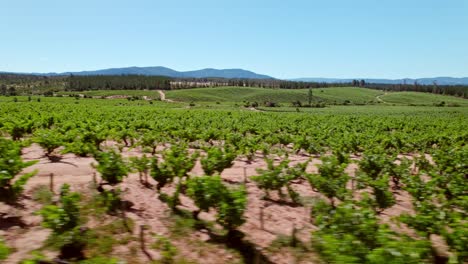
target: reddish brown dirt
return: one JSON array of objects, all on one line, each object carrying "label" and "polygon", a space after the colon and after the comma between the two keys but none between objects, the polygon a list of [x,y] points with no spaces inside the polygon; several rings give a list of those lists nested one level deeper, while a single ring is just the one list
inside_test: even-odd
[{"label": "reddish brown dirt", "polygon": [[[40,226],[41,218],[33,213],[42,207],[31,199],[34,188],[40,185],[49,185],[51,172],[54,176],[54,188],[56,193],[63,183],[71,184],[73,191],[88,193],[95,171],[91,164],[97,162],[92,158],[81,158],[71,154],[62,155],[60,162],[51,162],[45,158],[43,150],[36,145],[23,149],[23,159],[28,160],[38,160],[38,163],[28,168],[26,172],[37,170],[38,172],[26,185],[24,196],[19,207],[0,203],[0,216],[17,217],[21,222],[0,225],[0,235],[4,236],[7,244],[16,250],[4,263],[15,263],[28,256],[31,251],[40,248],[50,232]],[[272,252],[267,249],[279,235],[290,235],[294,227],[298,230],[298,238],[309,244],[310,232],[316,229],[310,222],[310,209],[308,205],[296,206],[262,199],[265,193],[247,178],[256,174],[257,168],[267,168],[262,156],[259,154],[250,164],[241,158],[236,160],[233,167],[225,170],[221,176],[230,184],[241,184],[247,179],[248,203],[245,215],[246,223],[239,229],[246,234],[246,239],[255,245],[259,251],[268,256],[273,263],[317,263],[317,257],[313,254],[309,254],[306,259],[298,260],[287,248]],[[170,237],[170,211],[166,204],[159,200],[157,192],[139,183],[137,174],[130,174],[120,186],[125,192],[123,197],[133,205],[125,215],[135,222],[134,236],[138,237],[139,225],[148,226],[148,237],[153,233]],[[228,250],[222,245],[207,243],[208,235],[201,231],[194,231],[190,236],[183,239],[176,239],[172,242],[177,246],[180,256],[201,263],[232,263],[239,261],[239,256]],[[408,194],[402,192],[396,196],[397,204],[383,213],[383,222],[391,222],[391,218],[403,212],[412,212],[410,198]],[[114,249],[114,255],[125,258],[130,256],[130,247],[138,248],[136,255],[131,257],[133,263],[145,263],[149,260],[141,251],[138,242],[132,242],[127,246],[119,246]],[[292,186],[302,197],[313,200],[322,196],[311,189],[307,181],[300,181]],[[317,165],[322,161],[303,155],[290,155],[291,165],[310,160],[307,172],[317,172]],[[123,148],[123,157],[142,156],[141,148],[133,149]],[[198,162],[190,174],[194,176],[203,175],[202,165]],[[183,208],[194,210],[194,205],[188,198],[182,197]],[[357,164],[350,164],[346,170],[350,175],[354,176]],[[157,250],[148,248],[149,254],[156,259],[161,255]],[[214,220],[214,214],[202,213],[201,219]],[[101,219],[93,219],[89,225],[98,225]],[[260,216],[262,209],[264,222],[261,229]],[[110,147],[116,144],[109,141],[103,145]],[[278,200],[277,194],[272,193],[272,200]],[[170,192],[174,188],[170,186],[163,191]],[[155,183],[150,179],[150,185]],[[150,237],[148,241],[155,241]]]}]

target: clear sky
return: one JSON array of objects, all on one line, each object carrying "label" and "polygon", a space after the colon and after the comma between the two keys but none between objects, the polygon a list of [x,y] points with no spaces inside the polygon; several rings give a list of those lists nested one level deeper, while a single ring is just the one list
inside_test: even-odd
[{"label": "clear sky", "polygon": [[174,0],[170,1],[154,0],[0,0],[0,71],[35,72],[59,72],[133,66],[164,66],[179,70],[192,70],[204,68],[242,68],[280,78],[311,77],[339,77],[386,78],[452,76],[457,77],[468,77],[468,0],[255,0]]}]

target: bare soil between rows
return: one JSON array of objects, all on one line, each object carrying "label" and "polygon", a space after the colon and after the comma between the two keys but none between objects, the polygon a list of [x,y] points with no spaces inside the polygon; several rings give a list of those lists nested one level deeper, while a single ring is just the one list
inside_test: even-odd
[{"label": "bare soil between rows", "polygon": [[[50,162],[44,155],[44,151],[37,145],[33,145],[23,149],[23,160],[38,160],[38,163],[26,169],[26,173],[37,169],[37,175],[30,179],[25,188],[24,196],[15,207],[0,202],[0,234],[4,237],[7,244],[15,250],[4,263],[17,263],[21,260],[30,256],[32,251],[40,249],[51,232],[41,226],[41,217],[34,213],[42,207],[32,199],[35,188],[42,185],[50,186],[50,173],[54,174],[54,185],[56,194],[64,183],[71,185],[72,190],[86,195],[91,192],[90,186],[96,171],[91,164],[97,162],[91,157],[78,157],[72,154],[61,155],[62,159],[57,162]],[[295,227],[298,231],[297,236],[304,244],[310,243],[311,232],[317,228],[311,224],[310,205],[297,206],[291,203],[283,202],[273,193],[271,200],[264,200],[264,193],[248,178],[257,174],[256,169],[267,167],[262,155],[258,154],[251,163],[239,157],[232,167],[224,171],[221,176],[229,184],[245,184],[248,192],[248,202],[245,214],[246,221],[239,230],[245,234],[245,240],[252,244],[256,251],[267,258],[270,263],[319,263],[318,256],[312,252],[298,254],[290,248],[282,248],[278,250],[271,250],[271,244],[280,236],[289,236]],[[154,188],[145,187],[139,181],[138,173],[131,173],[120,186],[124,193],[124,198],[131,206],[125,215],[136,223],[132,235],[138,238],[139,226],[144,225],[148,227],[148,243],[154,240],[149,234],[156,234],[172,237],[171,229],[174,224],[171,212],[166,203],[162,202]],[[197,263],[254,263],[254,259],[242,259],[242,255],[226,246],[212,241],[206,230],[194,230],[188,237],[176,238],[171,242],[177,247],[179,256]],[[397,204],[381,213],[382,222],[388,223],[395,228],[402,228],[393,224],[392,218],[404,212],[412,213],[411,197],[405,191],[399,191],[396,195]],[[129,263],[148,263],[148,258],[140,249],[137,241],[132,241],[127,245],[116,246],[111,255],[125,260]],[[324,197],[312,189],[307,181],[303,180],[293,183],[293,187],[306,201]],[[310,160],[307,172],[318,172],[317,165],[321,163],[320,158],[303,155],[288,155],[292,165]],[[114,216],[107,216],[102,219],[89,219],[88,225],[92,227],[115,220]],[[141,156],[144,152],[139,148],[129,149],[125,147],[122,153],[124,157]],[[196,209],[191,200],[183,196],[181,207],[192,211]],[[192,176],[200,176],[204,174],[199,160],[191,172]],[[354,178],[358,166],[352,162],[345,171]],[[160,258],[160,251],[148,247],[147,251],[154,260]],[[214,213],[201,213],[201,218],[205,220],[214,220]],[[164,187],[163,191],[170,193],[175,187]],[[58,253],[48,252],[48,257],[53,258]],[[150,184],[155,186],[155,182],[150,178]],[[263,214],[263,229],[260,219]],[[444,246],[441,242],[439,246],[444,251]],[[133,248],[138,248],[137,252],[131,252]]]}]

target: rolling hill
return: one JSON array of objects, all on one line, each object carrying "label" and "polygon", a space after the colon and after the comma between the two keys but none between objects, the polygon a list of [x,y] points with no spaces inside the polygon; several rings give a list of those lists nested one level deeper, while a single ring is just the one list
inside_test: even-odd
[{"label": "rolling hill", "polygon": [[[364,104],[373,103],[385,105],[422,105],[431,106],[443,102],[447,105],[451,105],[468,106],[468,100],[458,97],[415,92],[388,92],[384,94],[383,91],[365,88],[349,87],[330,87],[332,88],[313,89],[313,101],[316,102],[322,101],[328,104],[342,104],[347,101],[350,104]],[[277,89],[242,87],[218,87],[216,88],[201,88],[166,91],[166,98],[176,101],[187,102],[245,102],[243,101],[263,103],[268,101],[285,104],[290,104],[294,101],[301,101],[304,105],[308,99],[308,89]]]},{"label": "rolling hill", "polygon": [[[198,70],[184,71],[179,71],[169,68],[160,66],[148,67],[135,67],[112,68],[86,71],[63,72],[59,73],[55,72],[43,73],[17,73],[0,71],[0,74],[28,74],[42,76],[58,76],[75,75],[79,76],[104,75],[135,75],[158,76],[164,76],[176,78],[207,78],[246,79],[276,79],[274,77],[242,69],[221,69],[207,68]],[[412,78],[394,79],[372,78],[324,78],[318,77],[316,78],[291,78],[283,80],[306,82],[331,83],[349,83],[356,79],[360,80],[363,79],[368,83],[389,84],[404,84],[402,83],[413,84],[416,82],[423,85],[432,85],[436,83],[439,85],[468,85],[468,77],[455,78],[455,77]]]},{"label": "rolling hill", "polygon": [[[432,94],[415,92],[386,92],[367,88],[349,87],[332,87],[330,88],[323,88],[313,89],[313,102],[324,102],[328,104],[342,104],[347,101],[350,104],[376,104],[389,106],[394,105],[400,105],[431,106],[444,102],[444,105],[451,106],[468,106],[468,100],[458,97]],[[230,103],[257,102],[261,104],[268,101],[283,104],[281,105],[288,106],[294,101],[301,101],[304,105],[308,100],[308,89],[277,89],[245,87],[217,87],[213,88],[199,88],[164,91],[166,99],[178,102]],[[115,97],[136,96],[145,96],[152,99],[159,99],[159,93],[154,90],[96,90],[92,91],[70,92],[63,91],[56,94],[60,95],[74,95],[79,93],[84,95],[93,96]]]},{"label": "rolling hill", "polygon": [[[136,67],[114,68],[90,71],[67,72],[57,73],[29,73],[34,75],[49,76],[74,75],[79,75],[83,76],[92,75],[136,75],[159,76],[165,76],[177,78],[207,78],[211,77],[216,78],[229,78],[234,79],[238,78],[245,79],[272,79],[273,77],[256,73],[251,71],[240,69],[218,69],[208,68],[199,70],[187,71],[178,71],[165,67],[157,66],[155,67]],[[7,73],[5,72],[0,72],[1,73]]]},{"label": "rolling hill", "polygon": [[[280,103],[290,103],[294,101],[300,101],[306,104],[308,96],[308,89],[273,89],[263,88],[241,87],[219,87],[215,88],[202,88],[166,91],[166,97],[175,101],[196,102],[241,102],[245,101],[262,103],[268,101]],[[376,100],[376,96],[383,93],[380,91],[363,88],[347,87],[339,87],[335,88],[314,89],[313,94],[314,102],[323,101],[329,103],[342,103],[347,100],[353,103],[363,103]]]},{"label": "rolling hill", "polygon": [[436,77],[432,78],[418,78],[414,79],[410,78],[398,79],[387,79],[365,78],[305,78],[301,78],[289,79],[292,81],[312,82],[327,83],[347,83],[351,82],[355,79],[364,79],[367,83],[390,84],[402,84],[406,83],[409,84],[413,84],[416,82],[422,85],[433,85],[435,82],[439,85],[468,85],[468,77],[457,78],[451,77]]},{"label": "rolling hill", "polygon": [[407,105],[424,105],[437,104],[443,102],[449,105],[453,105],[468,106],[468,100],[466,99],[450,96],[439,95],[426,93],[410,92],[394,92],[392,93],[388,93],[380,97],[383,101],[387,103]]}]

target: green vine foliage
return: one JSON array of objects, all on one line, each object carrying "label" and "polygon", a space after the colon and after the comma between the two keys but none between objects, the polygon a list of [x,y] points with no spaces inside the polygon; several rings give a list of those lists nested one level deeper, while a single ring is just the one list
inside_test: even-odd
[{"label": "green vine foliage", "polygon": [[63,130],[64,136],[63,140],[65,149],[64,147],[63,153],[72,153],[81,157],[85,157],[87,156],[94,155],[98,150],[100,144],[106,139],[100,138],[104,135],[98,134],[94,134],[91,132],[80,128],[76,128],[72,126],[64,131]]},{"label": "green vine foliage", "polygon": [[6,124],[4,128],[14,141],[18,141],[26,135],[32,133],[32,132],[34,128],[34,124],[33,120],[30,120],[20,119],[18,120],[12,120]]},{"label": "green vine foliage", "polygon": [[334,199],[338,199],[343,200],[348,197],[349,191],[347,190],[346,185],[350,178],[348,174],[345,171],[347,166],[346,159],[338,157],[334,155],[332,156],[326,156],[322,158],[322,164],[318,166],[319,174],[308,174],[307,177],[308,180],[313,189],[322,193],[329,199],[334,207]]},{"label": "green vine foliage", "polygon": [[466,146],[461,148],[445,149],[433,152],[433,156],[435,164],[428,172],[429,175],[434,183],[445,197],[450,204],[466,211],[468,210],[468,187],[467,183],[468,167],[468,147]]},{"label": "green vine foliage", "polygon": [[[420,168],[419,172],[404,178],[404,189],[410,193],[412,197],[415,214],[404,214],[400,216],[400,221],[406,224],[420,233],[420,235],[428,238],[433,234],[442,235],[447,243],[452,253],[450,262],[455,263],[465,263],[468,259],[467,249],[468,237],[465,235],[468,230],[468,226],[466,222],[468,206],[468,190],[466,184],[466,176],[468,172],[466,160],[468,157],[467,147],[448,150],[443,149],[434,151],[433,155],[434,163],[432,164],[426,160],[423,156],[419,157],[415,160],[415,164]],[[427,175],[423,180],[423,173]]]},{"label": "green vine foliage", "polygon": [[231,148],[227,147],[223,148],[217,147],[206,148],[206,156],[201,158],[201,164],[204,171],[207,175],[212,175],[215,173],[221,174],[224,169],[229,168],[233,166],[233,162],[237,156],[235,152]]},{"label": "green vine foliage", "polygon": [[83,224],[84,220],[81,216],[79,203],[81,199],[80,193],[70,192],[70,185],[64,184],[61,188],[59,204],[57,205],[46,205],[37,213],[43,217],[42,227],[43,226],[52,230],[52,235],[48,238],[48,243],[60,249],[62,258],[67,258],[72,257],[82,258],[83,254],[82,251],[86,245],[87,237],[87,233],[80,226]]},{"label": "green vine foliage", "polygon": [[253,161],[256,153],[260,148],[262,140],[258,137],[241,137],[240,141],[236,143],[235,144],[242,155],[244,155],[249,163]]},{"label": "green vine foliage", "polygon": [[6,259],[10,253],[10,249],[6,246],[2,238],[0,236],[0,261]]},{"label": "green vine foliage", "polygon": [[61,187],[59,205],[48,205],[43,208],[38,213],[43,217],[43,221],[42,225],[47,228],[50,228],[56,234],[61,234],[68,231],[73,229],[79,225],[80,217],[80,209],[79,205],[80,197],[79,193],[71,192],[70,189],[70,185],[65,184]]},{"label": "green vine foliage", "polygon": [[64,144],[63,140],[63,136],[58,131],[54,130],[42,129],[44,130],[37,130],[34,134],[34,136],[33,141],[38,144],[45,150],[46,154],[46,156],[50,158],[50,156],[53,152],[54,150],[58,148]]},{"label": "green vine foliage", "polygon": [[452,253],[450,263],[465,263],[468,259],[467,249],[468,237],[466,236],[468,229],[466,221],[467,216],[466,211],[454,208],[451,202],[447,201],[443,194],[437,194],[436,188],[433,189],[436,191],[425,200],[413,199],[413,207],[415,211],[415,214],[404,214],[400,215],[399,220],[415,230],[423,237],[429,239],[432,234],[440,235],[445,239]]},{"label": "green vine foliage", "polygon": [[267,169],[256,169],[259,175],[251,177],[252,180],[257,183],[258,187],[264,190],[267,198],[269,195],[269,191],[277,191],[281,199],[285,199],[285,194],[282,192],[285,187],[290,197],[293,202],[299,202],[299,195],[291,188],[292,181],[299,179],[301,177],[305,176],[305,172],[308,162],[300,163],[294,166],[290,167],[289,165],[290,161],[286,158],[277,165],[274,164],[274,160],[266,158],[267,165]]},{"label": "green vine foliage", "polygon": [[112,138],[124,144],[125,147],[130,147],[134,143],[136,136],[137,135],[133,132],[132,128],[128,127],[128,123],[126,124],[122,124],[121,126],[114,129],[109,132]]},{"label": "green vine foliage", "polygon": [[162,138],[157,135],[157,134],[151,132],[147,132],[143,134],[139,142],[137,143],[141,146],[145,148],[150,148],[151,150],[151,155],[155,155],[156,153],[156,149],[158,145],[159,142],[162,142]]},{"label": "green vine foliage", "polygon": [[194,202],[197,207],[202,211],[208,212],[210,208],[216,207],[219,202],[223,197],[225,191],[225,187],[222,182],[221,177],[217,176],[205,176],[203,177],[194,177],[187,181],[187,194]]},{"label": "green vine foliage", "polygon": [[169,149],[165,150],[162,154],[162,160],[164,161],[159,161],[157,157],[153,157],[151,164],[151,170],[150,174],[153,179],[157,181],[157,189],[160,190],[168,183],[172,182],[175,177],[183,178],[188,176],[188,172],[190,172],[195,165],[196,160],[198,157],[198,153],[194,153],[190,154],[187,149],[184,145],[174,145]]},{"label": "green vine foliage", "polygon": [[229,231],[230,233],[240,226],[245,222],[244,213],[246,208],[247,200],[247,193],[244,186],[236,188],[227,188],[224,193],[223,198],[218,205],[217,222]]},{"label": "green vine foliage", "polygon": [[90,122],[85,124],[77,130],[76,138],[72,141],[80,141],[83,145],[87,145],[89,149],[90,144],[94,150],[98,151],[102,150],[100,145],[108,139],[110,133],[108,128],[98,123]]},{"label": "green vine foliage", "polygon": [[393,157],[389,157],[382,151],[377,149],[370,152],[366,152],[359,163],[359,171],[357,176],[358,182],[358,187],[362,189],[369,187],[372,189],[372,193],[374,197],[374,208],[379,211],[381,211],[394,205],[396,201],[390,189],[390,176],[393,171],[395,166]]},{"label": "green vine foliage", "polygon": [[449,224],[450,230],[446,229],[442,229],[442,234],[446,241],[449,246],[455,254],[452,257],[452,262],[465,263],[468,261],[468,224],[466,221],[466,215],[465,217],[461,217],[454,221],[453,223]]},{"label": "green vine foliage", "polygon": [[378,218],[373,209],[364,203],[355,203],[348,201],[342,203],[335,207],[323,201],[319,201],[313,208],[312,213],[314,217],[314,224],[318,226],[320,230],[313,232],[313,245],[326,262],[331,263],[408,263],[427,263],[430,259],[430,243],[426,240],[415,240],[403,235],[398,235],[390,230],[386,225],[380,224]]},{"label": "green vine foliage", "polygon": [[130,167],[134,170],[136,170],[139,174],[139,178],[140,182],[143,182],[143,176],[145,177],[145,181],[146,185],[148,182],[147,178],[152,162],[150,158],[149,158],[145,155],[141,156],[143,157],[130,157]]},{"label": "green vine foliage", "polygon": [[[241,225],[245,222],[243,215],[246,208],[247,198],[247,194],[244,187],[230,188],[223,184],[220,176],[203,176],[191,178],[187,182],[187,193],[201,211],[209,211],[210,208],[217,210],[216,221],[222,226],[231,232]],[[193,215],[197,218],[199,210]]]},{"label": "green vine foliage", "polygon": [[173,245],[173,244],[169,238],[162,236],[157,235],[159,236],[156,236],[156,241],[152,246],[152,248],[154,248],[160,251],[162,256],[162,258],[158,261],[162,264],[167,264],[176,263],[175,258],[178,252],[177,247]]},{"label": "green vine foliage", "polygon": [[122,209],[122,193],[123,193],[119,188],[115,188],[110,190],[105,190],[101,192],[97,199],[98,205],[108,213],[110,214],[114,214],[118,212],[118,211]]},{"label": "green vine foliage", "polygon": [[[414,201],[413,203],[417,202],[421,202],[429,200],[434,196],[434,192],[436,189],[435,182],[431,181],[424,181],[422,176],[420,172],[413,174],[407,174],[402,178],[403,188],[404,190],[411,194],[412,198]],[[418,161],[415,162],[418,164]]]},{"label": "green vine foliage", "polygon": [[127,176],[128,172],[128,169],[126,164],[123,160],[120,154],[113,150],[106,152],[97,152],[94,158],[98,161],[98,165],[95,166],[97,170],[101,175],[101,178],[107,183],[111,185],[115,185],[122,182],[123,178]]},{"label": "green vine foliage", "polygon": [[315,140],[314,138],[306,135],[307,134],[303,134],[301,135],[295,136],[293,139],[293,148],[296,152],[297,153],[301,150],[303,150],[310,154],[315,155],[322,153],[323,149],[324,148],[320,145],[320,141]]},{"label": "green vine foliage", "polygon": [[28,167],[36,163],[35,161],[24,162],[21,157],[21,148],[19,144],[13,141],[4,138],[0,138],[0,199],[11,201],[16,199],[22,192],[27,181],[37,173],[37,171],[35,171],[18,176],[23,169]]}]

